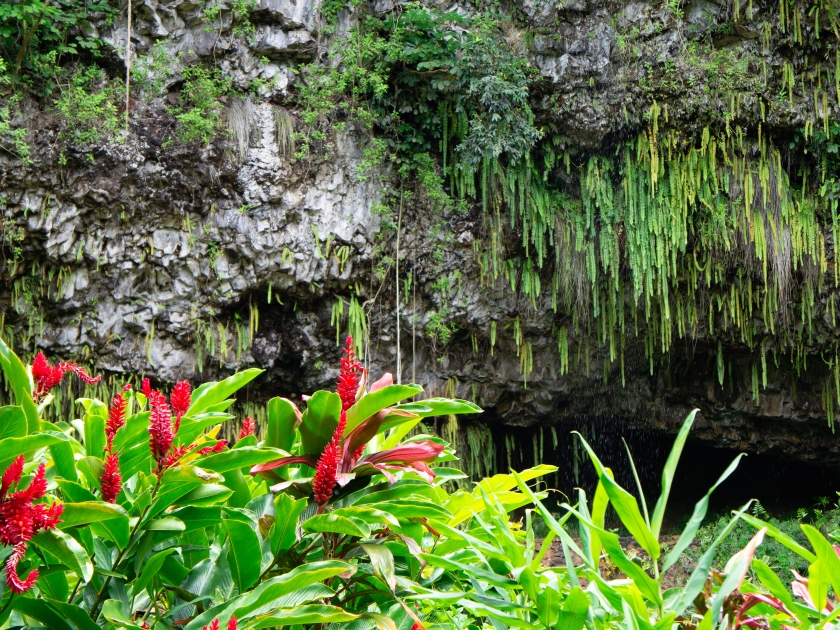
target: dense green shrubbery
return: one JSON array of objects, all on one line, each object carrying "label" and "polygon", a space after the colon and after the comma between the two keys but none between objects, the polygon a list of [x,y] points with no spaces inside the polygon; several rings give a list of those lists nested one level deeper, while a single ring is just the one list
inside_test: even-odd
[{"label": "dense green shrubbery", "polygon": [[[282,627],[402,630],[504,628],[670,630],[732,628],[829,628],[840,613],[831,594],[840,588],[840,555],[817,529],[803,523],[800,540],[741,509],[713,532],[684,587],[664,590],[662,578],[698,536],[712,490],[698,503],[678,542],[666,554],[659,537],[674,473],[695,414],[686,420],[663,472],[662,493],[651,513],[639,488],[641,501],[620,487],[583,439],[600,481],[592,500],[581,491],[558,520],[541,503],[547,494],[528,485],[556,468],[545,466],[480,480],[471,491],[447,491],[447,481],[463,476],[448,464],[456,459],[444,441],[432,436],[408,436],[423,417],[478,412],[470,402],[442,399],[400,402],[423,392],[418,386],[393,384],[389,375],[370,385],[348,342],[336,392],[319,391],[308,398],[305,412],[281,397],[270,400],[263,436],[247,418],[234,446],[216,438],[222,423],[230,420],[231,395],[261,373],[251,369],[192,391],[187,382],[176,384],[168,398],[145,381],[140,391],[122,388],[108,404],[82,397],[83,418],[52,424],[39,420],[39,410],[49,403],[50,390],[71,372],[91,385],[99,382],[74,364],[49,365],[41,354],[28,369],[0,342],[0,363],[18,404],[0,408],[0,539],[7,583],[0,599],[0,626],[73,630],[104,628],[270,628]],[[807,570],[808,580],[796,574],[789,591],[756,550],[766,534],[800,558],[796,568]],[[609,505],[648,556],[647,563],[630,559],[604,522]],[[716,568],[714,560],[740,519],[761,530]],[[556,537],[568,561],[565,566],[543,567],[544,556]],[[536,541],[535,525],[541,519],[549,535]],[[510,512],[527,506],[522,520],[512,520]],[[736,470],[737,458],[720,477],[718,484]]]}]

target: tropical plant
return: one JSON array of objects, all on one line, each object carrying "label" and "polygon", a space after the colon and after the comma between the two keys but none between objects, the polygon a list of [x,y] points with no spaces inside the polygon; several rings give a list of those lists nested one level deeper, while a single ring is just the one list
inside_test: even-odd
[{"label": "tropical plant", "polygon": [[[405,598],[426,566],[420,555],[434,544],[428,518],[450,520],[461,493],[450,495],[440,486],[461,473],[450,467],[429,467],[433,462],[455,458],[438,438],[406,435],[426,416],[481,411],[470,402],[439,399],[400,403],[423,391],[414,385],[393,385],[388,375],[366,390],[367,374],[355,360],[349,339],[337,392],[315,392],[302,413],[284,398],[270,400],[264,441],[258,443],[253,421],[245,421],[238,441],[231,447],[215,437],[231,416],[232,394],[258,376],[261,370],[248,370],[192,390],[187,382],[177,383],[168,397],[145,380],[138,392],[126,386],[115,394],[109,404],[81,397],[81,419],[47,424],[38,416],[51,399],[51,390],[70,372],[90,383],[98,381],[71,362],[52,365],[40,354],[29,369],[0,341],[0,364],[17,404],[0,408],[0,535],[7,587],[0,600],[0,626],[44,626],[61,630],[105,628],[234,627],[251,628],[350,622],[359,619],[389,629],[422,622]],[[313,453],[314,475],[308,475],[306,463],[292,453]]]}]

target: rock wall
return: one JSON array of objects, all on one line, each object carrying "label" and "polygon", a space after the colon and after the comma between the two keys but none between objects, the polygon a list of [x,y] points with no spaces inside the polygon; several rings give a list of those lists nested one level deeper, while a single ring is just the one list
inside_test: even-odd
[{"label": "rock wall", "polygon": [[[294,101],[298,64],[324,57],[330,38],[319,32],[317,6],[309,0],[261,0],[250,14],[256,29],[251,39],[234,36],[230,10],[208,28],[200,5],[182,0],[147,0],[134,4],[134,53],[168,59],[167,96],[133,102],[127,133],[97,146],[60,148],[56,115],[33,101],[24,102],[18,125],[26,125],[33,150],[31,166],[0,152],[0,196],[3,200],[4,283],[0,290],[5,324],[23,350],[44,349],[51,357],[87,357],[97,371],[148,375],[161,380],[212,378],[251,365],[268,371],[249,395],[260,401],[274,395],[299,395],[333,382],[339,354],[331,313],[336,300],[356,296],[367,311],[366,363],[374,373],[396,370],[397,344],[394,269],[383,279],[373,273],[395,240],[381,231],[381,183],[397,176],[386,171],[363,180],[357,175],[367,138],[350,124],[336,138],[328,159],[297,160],[288,144],[288,124],[302,129]],[[572,417],[611,416],[672,432],[692,407],[701,407],[697,436],[725,447],[783,454],[824,464],[840,464],[840,442],[827,425],[822,390],[827,373],[819,354],[838,333],[827,319],[819,321],[806,372],[799,374],[783,360],[771,368],[757,403],[752,399],[749,353],[735,340],[723,338],[727,374],[721,386],[716,360],[719,338],[698,333],[656,359],[652,371],[641,338],[628,331],[623,372],[613,363],[604,371],[606,349],[593,346],[569,373],[561,376],[554,325],[570,314],[553,312],[548,295],[536,307],[501,281],[491,287],[481,282],[473,245],[481,227],[480,210],[446,216],[443,231],[421,195],[405,206],[400,236],[402,279],[411,272],[415,281],[400,305],[402,380],[420,382],[434,395],[448,393],[475,400],[486,408],[484,422],[517,426],[545,424]],[[526,54],[540,74],[532,89],[532,104],[541,125],[555,130],[569,146],[607,151],[640,128],[654,89],[687,134],[696,133],[731,105],[709,72],[705,48],[687,57],[685,43],[695,41],[779,68],[786,53],[766,44],[749,26],[731,18],[732,6],[700,0],[682,4],[681,19],[659,3],[573,0],[556,3],[521,0],[506,9],[514,19],[510,37],[516,46],[526,30],[534,35]],[[230,98],[225,111],[230,133],[205,145],[166,143],[174,123],[170,111],[188,64],[213,61],[240,91],[262,80],[261,97]],[[113,46],[103,62],[117,74],[124,71],[125,13],[100,33]],[[805,119],[800,107],[775,109],[765,116],[764,133],[788,133]],[[533,369],[525,385],[510,325],[517,316],[533,350]],[[428,322],[445,306],[455,330],[448,344],[433,343],[425,333]],[[762,118],[747,88],[737,123],[755,129]],[[347,29],[353,14],[342,11],[337,32]],[[435,284],[442,276],[452,279],[449,292]],[[471,12],[475,8],[456,4],[440,8]],[[671,67],[681,80],[665,82]],[[496,343],[490,344],[492,322],[497,324]],[[249,332],[254,311],[260,322]],[[722,22],[736,27],[721,33]]]}]

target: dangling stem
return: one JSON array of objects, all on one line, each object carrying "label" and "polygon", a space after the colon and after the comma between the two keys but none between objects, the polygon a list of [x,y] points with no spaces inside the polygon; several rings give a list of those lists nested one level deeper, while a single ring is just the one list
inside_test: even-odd
[{"label": "dangling stem", "polygon": [[403,189],[404,185],[401,178],[401,190],[396,243],[396,261],[395,265],[396,273],[396,327],[397,361],[397,384],[401,384],[402,365],[401,364],[401,339],[400,316],[400,277],[399,273],[400,257],[400,243],[401,223],[403,211],[404,199]]},{"label": "dangling stem", "polygon": [[128,132],[129,126],[130,92],[131,51],[132,17],[132,0],[128,0],[127,15],[126,53],[126,92],[125,115],[125,124],[126,132]]}]

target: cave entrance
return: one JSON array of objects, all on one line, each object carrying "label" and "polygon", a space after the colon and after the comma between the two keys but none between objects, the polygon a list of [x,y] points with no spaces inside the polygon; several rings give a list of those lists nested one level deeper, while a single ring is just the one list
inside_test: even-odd
[{"label": "cave entrance", "polygon": [[[556,424],[553,432],[550,427],[493,429],[497,470],[504,471],[511,467],[519,471],[540,462],[557,466],[559,471],[547,478],[548,486],[557,490],[548,502],[553,512],[563,501],[577,501],[576,488],[583,488],[589,500],[593,497],[597,482],[592,463],[571,432],[578,431],[586,438],[604,464],[612,469],[618,483],[637,496],[636,485],[625,445],[630,449],[651,511],[660,493],[661,475],[675,436],[639,428],[611,418],[581,418]],[[801,508],[811,510],[827,500],[831,508],[838,503],[840,487],[840,468],[818,466],[773,455],[748,453],[731,476],[718,487],[711,497],[707,520],[743,506],[750,499],[757,499],[770,515],[779,516],[790,514]],[[676,472],[669,500],[664,532],[680,528],[692,512],[694,507],[740,451],[718,448],[708,442],[688,439]]]}]

